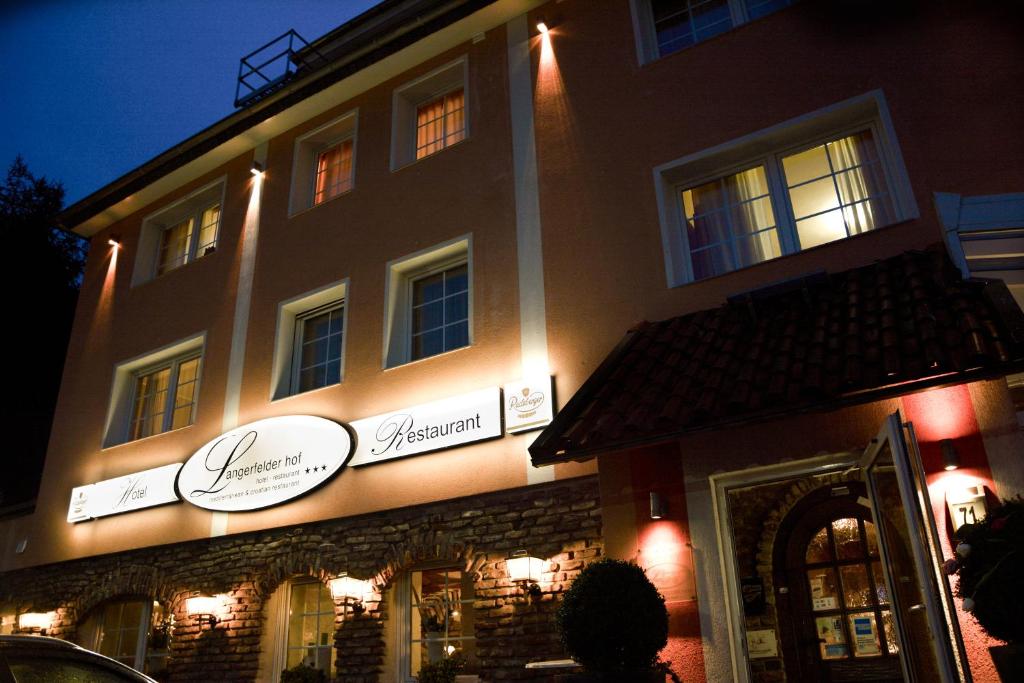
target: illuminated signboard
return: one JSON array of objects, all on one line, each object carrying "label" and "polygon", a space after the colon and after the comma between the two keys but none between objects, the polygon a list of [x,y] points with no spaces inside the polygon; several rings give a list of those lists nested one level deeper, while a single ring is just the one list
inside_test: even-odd
[{"label": "illuminated signboard", "polygon": [[350,465],[359,466],[433,451],[501,436],[502,432],[500,389],[493,387],[353,422],[351,426],[357,435],[357,446]]},{"label": "illuminated signboard", "polygon": [[183,465],[173,464],[73,488],[67,518],[67,522],[80,522],[96,518],[155,506],[178,501],[174,486],[175,478]]},{"label": "illuminated signboard", "polygon": [[553,383],[550,375],[504,385],[505,431],[511,434],[540,428],[549,424],[553,416]]},{"label": "illuminated signboard", "polygon": [[280,504],[308,493],[332,478],[346,463],[352,448],[352,441],[346,429],[338,423],[316,416],[285,416],[265,419],[238,427],[215,438],[199,449],[183,466],[177,481],[177,488],[182,499],[208,510],[234,512],[260,509]]}]

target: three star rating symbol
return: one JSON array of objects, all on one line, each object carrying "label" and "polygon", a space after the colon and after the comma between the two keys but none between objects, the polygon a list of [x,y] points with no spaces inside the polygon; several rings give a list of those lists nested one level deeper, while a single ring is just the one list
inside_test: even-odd
[{"label": "three star rating symbol", "polygon": [[321,465],[319,466],[315,466],[311,468],[307,467],[305,471],[306,474],[314,473],[318,471],[327,471],[327,465]]}]

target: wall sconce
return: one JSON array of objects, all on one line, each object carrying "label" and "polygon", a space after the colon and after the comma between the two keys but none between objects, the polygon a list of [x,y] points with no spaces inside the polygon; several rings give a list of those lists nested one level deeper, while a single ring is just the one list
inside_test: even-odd
[{"label": "wall sconce", "polygon": [[663,519],[668,513],[668,507],[667,502],[661,494],[652,491],[649,496],[650,502],[650,519],[655,520]]},{"label": "wall sconce", "polygon": [[507,571],[512,582],[522,584],[526,592],[532,597],[539,597],[541,593],[539,582],[546,564],[545,560],[529,556],[526,550],[518,550],[513,553],[511,557],[506,560]]},{"label": "wall sconce", "polygon": [[205,596],[199,595],[186,599],[186,612],[188,616],[195,619],[204,620],[213,628],[219,621],[216,615],[220,608],[222,602],[220,596]]},{"label": "wall sconce", "polygon": [[260,162],[254,160],[250,168],[251,172],[254,176],[259,176],[265,171],[264,165]]},{"label": "wall sconce", "polygon": [[116,234],[111,234],[108,239],[107,243],[115,249],[119,249],[122,245],[121,236]]},{"label": "wall sconce", "polygon": [[45,612],[46,613],[30,612],[23,613],[17,616],[17,621],[18,629],[35,632],[37,631],[43,636],[52,626],[53,621],[56,615],[55,611]]},{"label": "wall sconce", "polygon": [[536,25],[537,31],[542,35],[547,34],[550,30],[548,26],[543,17],[538,17]]},{"label": "wall sconce", "polygon": [[960,465],[960,460],[959,455],[954,445],[953,440],[948,438],[940,441],[940,445],[942,456],[943,466],[946,471],[952,471],[958,469]]},{"label": "wall sconce", "polygon": [[351,606],[355,614],[361,614],[365,609],[363,603],[366,596],[370,591],[370,585],[368,581],[352,578],[345,572],[341,572],[338,577],[331,579],[328,583],[333,598]]}]

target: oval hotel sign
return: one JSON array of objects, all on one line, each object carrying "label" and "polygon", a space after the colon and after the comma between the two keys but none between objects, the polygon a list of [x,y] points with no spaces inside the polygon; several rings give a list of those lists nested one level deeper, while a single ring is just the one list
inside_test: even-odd
[{"label": "oval hotel sign", "polygon": [[208,442],[186,461],[177,479],[177,489],[182,499],[208,510],[233,512],[254,510],[274,506],[306,494],[332,478],[345,464],[352,450],[352,440],[347,430],[340,424],[316,416],[287,416],[266,419],[244,425],[223,434]]}]

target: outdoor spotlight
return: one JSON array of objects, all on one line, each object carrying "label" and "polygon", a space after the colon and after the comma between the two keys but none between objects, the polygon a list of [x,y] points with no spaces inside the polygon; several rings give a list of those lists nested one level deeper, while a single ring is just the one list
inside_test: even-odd
[{"label": "outdoor spotlight", "polygon": [[536,24],[536,28],[541,35],[549,33],[549,28],[543,18],[539,18]]},{"label": "outdoor spotlight", "polygon": [[254,176],[258,176],[262,174],[265,170],[264,166],[261,162],[254,160],[251,166],[251,172]]},{"label": "outdoor spotlight", "polygon": [[198,595],[186,599],[186,612],[188,616],[202,621],[206,621],[211,627],[215,627],[218,622],[216,614],[221,604],[220,597]]},{"label": "outdoor spotlight", "polygon": [[119,249],[122,245],[121,238],[118,234],[111,234],[108,239],[107,243],[115,249]]},{"label": "outdoor spotlight", "polygon": [[959,455],[953,443],[952,439],[947,438],[940,441],[943,465],[946,471],[952,471],[958,469],[960,465],[960,460]]},{"label": "outdoor spotlight", "polygon": [[650,501],[650,518],[653,520],[663,519],[667,515],[668,509],[667,502],[661,494],[655,492],[651,492],[649,497]]}]

